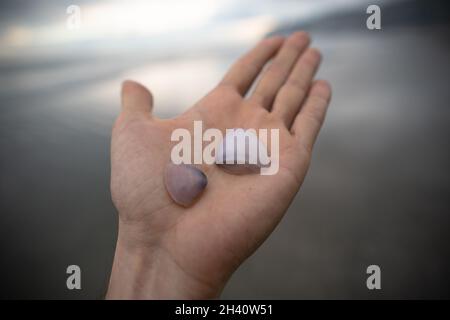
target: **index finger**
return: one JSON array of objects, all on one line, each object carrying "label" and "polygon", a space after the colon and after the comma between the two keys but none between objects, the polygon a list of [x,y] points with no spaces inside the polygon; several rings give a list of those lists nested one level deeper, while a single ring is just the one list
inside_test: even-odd
[{"label": "index finger", "polygon": [[256,46],[243,56],[237,60],[226,74],[220,84],[234,87],[241,95],[245,95],[264,66],[275,54],[284,42],[284,38],[280,36],[274,36],[261,40]]}]

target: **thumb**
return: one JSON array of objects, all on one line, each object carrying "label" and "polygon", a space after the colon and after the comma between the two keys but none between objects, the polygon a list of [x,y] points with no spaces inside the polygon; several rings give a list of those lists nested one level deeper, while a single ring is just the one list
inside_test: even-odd
[{"label": "thumb", "polygon": [[122,109],[125,114],[135,116],[150,116],[153,106],[153,98],[151,92],[143,85],[131,80],[127,80],[122,83],[121,97],[122,101]]}]

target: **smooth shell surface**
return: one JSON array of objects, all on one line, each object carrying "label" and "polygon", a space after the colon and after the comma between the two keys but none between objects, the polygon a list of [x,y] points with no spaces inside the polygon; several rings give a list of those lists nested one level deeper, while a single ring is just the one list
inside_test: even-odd
[{"label": "smooth shell surface", "polygon": [[[229,173],[240,175],[245,174],[259,173],[261,168],[267,165],[270,161],[267,156],[267,150],[265,145],[259,141],[258,137],[252,132],[247,132],[243,129],[239,128],[226,133],[222,143],[218,146],[216,154],[216,164]],[[262,164],[261,157],[263,158],[265,165]],[[251,151],[253,145],[253,153]]]},{"label": "smooth shell surface", "polygon": [[178,165],[170,163],[166,166],[164,180],[165,186],[171,198],[178,204],[182,206],[187,207],[194,203],[195,201],[207,186],[207,177],[203,172],[194,166],[182,164]]}]

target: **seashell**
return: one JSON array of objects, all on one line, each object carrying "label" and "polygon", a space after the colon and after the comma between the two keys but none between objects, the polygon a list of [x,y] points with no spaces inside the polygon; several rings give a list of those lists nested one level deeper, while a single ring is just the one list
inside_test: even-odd
[{"label": "seashell", "polygon": [[259,173],[261,168],[266,166],[270,163],[270,159],[268,158],[266,146],[260,141],[253,130],[246,130],[239,128],[236,129],[228,130],[221,144],[218,146],[216,154],[216,164],[228,172],[236,175],[246,174]]},{"label": "seashell", "polygon": [[169,162],[165,169],[164,180],[165,186],[170,196],[174,202],[182,206],[187,207],[191,205],[194,202],[207,186],[207,178],[205,174],[195,166],[183,164],[177,165]]}]

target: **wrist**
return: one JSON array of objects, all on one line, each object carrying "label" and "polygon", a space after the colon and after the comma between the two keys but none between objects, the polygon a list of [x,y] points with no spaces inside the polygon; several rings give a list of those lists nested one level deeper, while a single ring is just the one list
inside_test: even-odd
[{"label": "wrist", "polygon": [[179,266],[175,260],[161,245],[149,244],[143,244],[130,236],[130,231],[128,227],[119,224],[119,231],[112,270],[106,299],[209,299],[218,297],[223,287],[213,287],[194,278],[188,274]]}]

